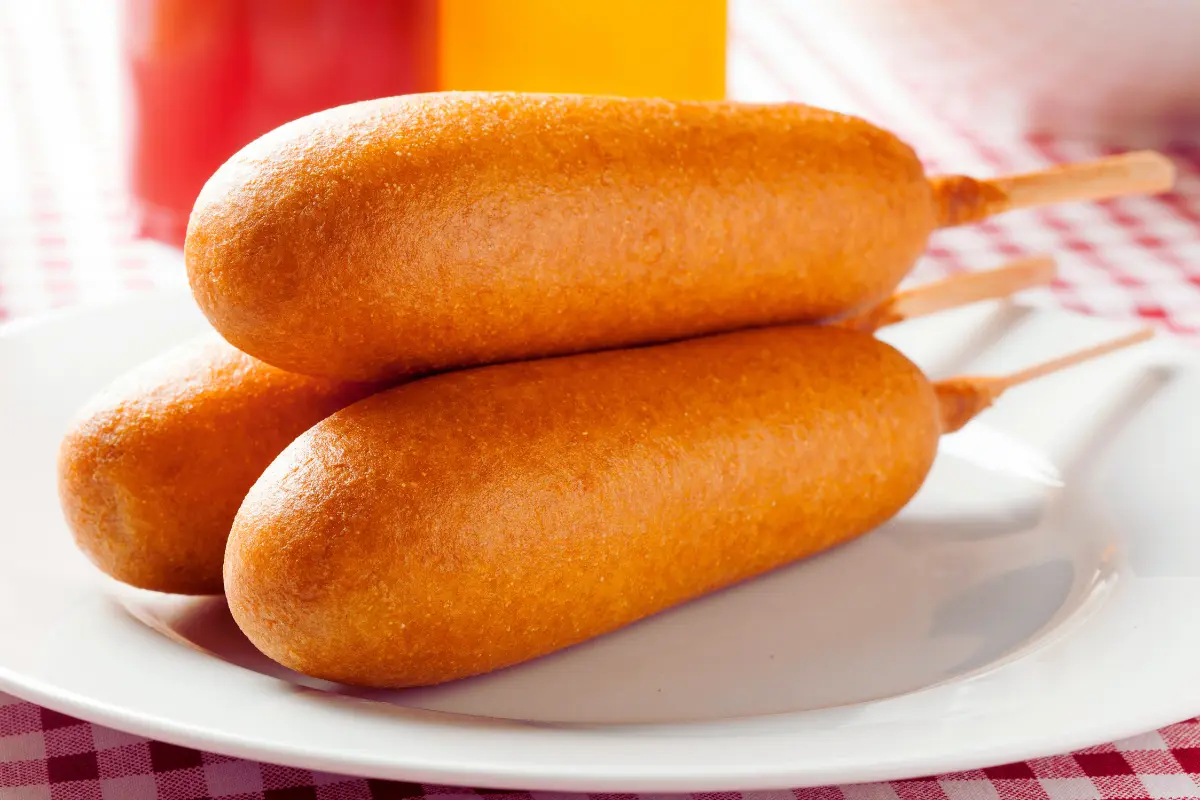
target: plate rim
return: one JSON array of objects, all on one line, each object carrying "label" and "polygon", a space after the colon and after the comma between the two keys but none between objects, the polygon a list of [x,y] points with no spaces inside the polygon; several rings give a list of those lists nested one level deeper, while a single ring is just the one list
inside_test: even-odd
[{"label": "plate rim", "polygon": [[[872,765],[821,766],[787,765],[765,771],[762,767],[714,769],[709,774],[642,773],[615,773],[599,765],[591,772],[544,769],[540,771],[461,762],[456,766],[432,765],[397,755],[387,763],[375,758],[354,759],[258,743],[227,731],[217,732],[121,709],[104,702],[90,701],[77,693],[47,688],[42,680],[22,680],[7,668],[0,667],[0,689],[16,698],[91,723],[151,739],[220,755],[360,779],[380,779],[451,787],[582,793],[614,792],[633,793],[687,793],[729,791],[767,791],[920,779],[1062,754],[1135,736],[1200,716],[1200,700],[1185,714],[1150,713],[1121,725],[1103,728],[1104,734],[1081,734],[1057,738],[1046,734],[1000,750],[985,746],[968,746],[948,758],[878,760]],[[792,712],[770,716],[799,716],[810,712]]]}]

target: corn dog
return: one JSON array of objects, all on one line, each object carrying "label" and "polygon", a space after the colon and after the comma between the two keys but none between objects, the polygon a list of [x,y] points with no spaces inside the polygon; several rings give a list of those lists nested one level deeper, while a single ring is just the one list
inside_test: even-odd
[{"label": "corn dog", "polygon": [[714,590],[726,587],[861,536],[896,514],[924,483],[942,433],[960,428],[1013,383],[1041,374],[1035,371],[1004,381],[960,380],[934,385],[902,353],[866,334],[837,327],[791,326],[737,332],[663,345],[487,367],[441,375],[388,390],[337,412],[290,444],[252,487],[234,522],[225,559],[225,587],[232,614],[244,633],[266,656],[302,673],[344,683],[381,687],[432,685],[517,664],[611,631]]},{"label": "corn dog", "polygon": [[111,577],[140,588],[180,594],[220,594],[223,550],[235,513],[247,490],[265,467],[296,436],[331,413],[382,386],[312,378],[284,372],[250,358],[211,333],[180,345],[116,380],[78,412],[60,446],[58,469],[59,500],[75,541],[92,562]]},{"label": "corn dog", "polygon": [[858,312],[882,302],[908,273],[934,228],[968,222],[1015,207],[1167,189],[1174,178],[1170,162],[1152,152],[986,182],[958,175],[928,179],[912,147],[864,120],[799,104],[762,104],[496,93],[433,93],[365,101],[303,117],[252,142],[218,169],[199,193],[189,222],[185,251],[192,294],[211,323],[234,346],[272,365],[300,373],[358,380],[390,379],[461,367],[669,340],[747,327],[825,319]]}]

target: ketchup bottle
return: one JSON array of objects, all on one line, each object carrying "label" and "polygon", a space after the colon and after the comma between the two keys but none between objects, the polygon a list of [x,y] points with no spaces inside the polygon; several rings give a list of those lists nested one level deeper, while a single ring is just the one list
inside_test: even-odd
[{"label": "ketchup bottle", "polygon": [[141,236],[181,247],[194,199],[208,177],[237,150],[260,135],[292,119],[333,106],[376,97],[431,90],[433,84],[434,0],[125,0],[124,43],[132,100],[130,182]]}]

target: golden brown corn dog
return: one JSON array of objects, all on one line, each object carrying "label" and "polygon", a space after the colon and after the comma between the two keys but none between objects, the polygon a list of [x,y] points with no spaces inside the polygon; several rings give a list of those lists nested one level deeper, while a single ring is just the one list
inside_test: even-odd
[{"label": "golden brown corn dog", "polygon": [[434,93],[373,100],[323,111],[282,126],[244,148],[216,171],[196,199],[185,245],[190,286],[199,305],[218,332],[240,349],[285,370],[350,379],[392,378],[481,364],[654,342],[782,322],[814,321],[854,313],[883,301],[907,274],[935,227],[971,221],[1018,205],[1165,189],[1172,181],[1171,163],[1156,155],[987,182],[957,176],[928,180],[914,150],[892,134],[859,119],[799,104],[762,104],[495,93]]},{"label": "golden brown corn dog", "polygon": [[[60,496],[76,541],[107,574],[140,587],[175,593],[218,593],[221,588],[221,558],[236,509],[256,477],[293,437],[337,408],[362,397],[378,386],[305,378],[278,370],[241,353],[214,335],[200,337],[121,378],[83,411],[64,439],[60,463]],[[958,275],[899,293],[866,315],[842,322],[867,332],[909,318],[980,300],[1005,297],[1023,289],[1051,282],[1055,267],[1050,259],[1036,258],[977,273]]]},{"label": "golden brown corn dog", "polygon": [[60,503],[76,542],[90,560],[108,575],[139,588],[182,594],[213,594],[222,592],[221,568],[225,542],[238,507],[257,476],[295,436],[338,409],[367,395],[379,386],[299,376],[270,367],[234,349],[214,334],[207,334],[175,348],[121,377],[80,410],[61,444],[58,467]]},{"label": "golden brown corn dog", "polygon": [[903,354],[866,334],[833,327],[795,326],[745,331],[664,345],[473,369],[417,381],[352,404],[306,432],[277,458],[251,489],[235,520],[225,560],[225,589],[235,621],[257,647],[279,663],[312,676],[359,685],[397,687],[435,684],[516,664],[597,636],[709,592],[723,588],[860,536],[896,514],[923,485],[943,431],[960,427],[1006,386],[959,380],[936,388]]}]

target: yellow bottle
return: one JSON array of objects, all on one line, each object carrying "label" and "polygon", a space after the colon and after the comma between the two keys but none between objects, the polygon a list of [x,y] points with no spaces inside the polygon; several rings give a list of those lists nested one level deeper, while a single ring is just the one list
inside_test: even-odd
[{"label": "yellow bottle", "polygon": [[721,99],[726,92],[726,0],[439,0],[437,68],[439,89],[550,92],[662,97],[673,99]]}]

